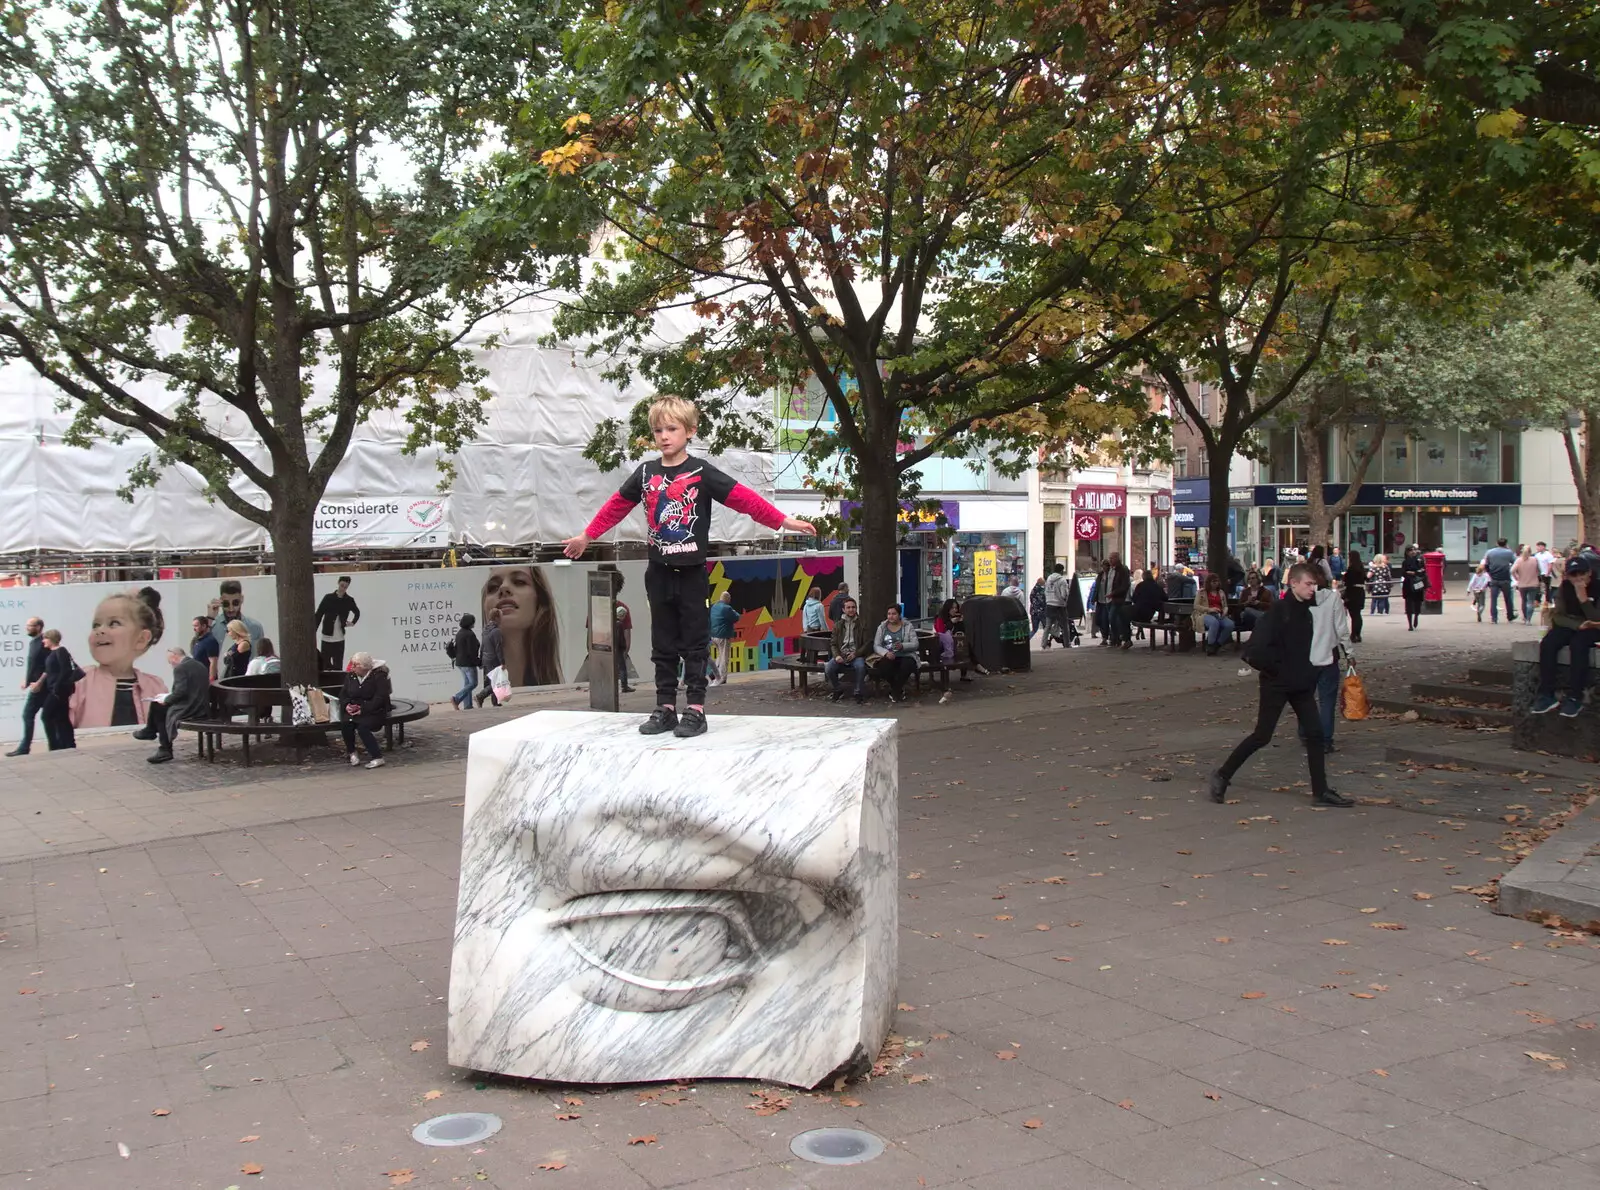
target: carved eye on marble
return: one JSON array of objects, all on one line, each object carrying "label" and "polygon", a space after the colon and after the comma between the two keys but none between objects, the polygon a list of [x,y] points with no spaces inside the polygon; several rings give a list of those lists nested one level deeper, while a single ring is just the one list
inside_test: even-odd
[{"label": "carved eye on marble", "polygon": [[576,897],[558,911],[554,922],[584,965],[576,978],[575,989],[589,1002],[620,1011],[651,1012],[676,1010],[747,983],[766,960],[766,952],[797,924],[798,912],[779,897],[764,894],[717,890],[627,890]]}]

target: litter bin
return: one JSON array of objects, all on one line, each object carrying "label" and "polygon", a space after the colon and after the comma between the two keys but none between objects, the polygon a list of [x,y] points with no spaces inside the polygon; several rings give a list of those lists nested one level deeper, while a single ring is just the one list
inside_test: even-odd
[{"label": "litter bin", "polygon": [[1441,614],[1443,610],[1445,553],[1441,550],[1427,551],[1423,556],[1427,583],[1424,593],[1423,614]]},{"label": "litter bin", "polygon": [[1031,667],[1031,653],[1028,640],[1030,627],[1028,611],[1022,601],[1004,596],[973,596],[961,603],[968,645],[974,661],[991,670],[1029,671]]}]

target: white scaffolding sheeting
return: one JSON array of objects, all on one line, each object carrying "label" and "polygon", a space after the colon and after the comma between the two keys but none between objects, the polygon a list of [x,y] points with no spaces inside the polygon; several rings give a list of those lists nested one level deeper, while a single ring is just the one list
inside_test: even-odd
[{"label": "white scaffolding sheeting", "polygon": [[[476,439],[458,454],[448,508],[452,541],[488,545],[552,543],[577,533],[626,475],[626,470],[603,474],[580,453],[597,423],[607,417],[623,418],[649,390],[637,380],[624,389],[602,378],[603,358],[585,359],[582,344],[542,347],[538,340],[550,330],[552,302],[530,303],[476,330],[473,343],[498,335],[498,347],[480,355],[491,397]],[[0,497],[7,514],[0,522],[0,554],[39,550],[96,553],[244,549],[267,545],[265,531],[205,496],[204,482],[188,467],[171,467],[153,489],[138,491],[130,505],[117,494],[130,470],[153,449],[141,435],[80,450],[61,441],[73,415],[59,392],[23,362],[0,365]],[[401,411],[380,411],[358,429],[323,498],[330,500],[420,497],[438,493],[437,451],[402,454],[408,426]],[[775,477],[771,453],[734,452],[715,461],[733,477],[771,497]],[[267,465],[266,454],[240,413],[214,399],[202,406],[205,417],[245,452]],[[771,532],[719,506],[711,522],[712,539],[729,542],[771,539]],[[179,399],[158,380],[131,386],[157,408],[171,408]],[[636,510],[607,540],[643,541],[643,515]],[[658,324],[664,337],[684,333],[694,318],[686,312]],[[240,479],[233,488],[259,506],[266,504],[260,491]]]}]

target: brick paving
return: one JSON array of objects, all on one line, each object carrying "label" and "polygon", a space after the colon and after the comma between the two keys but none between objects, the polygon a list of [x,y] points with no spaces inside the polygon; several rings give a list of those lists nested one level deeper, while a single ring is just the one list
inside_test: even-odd
[{"label": "brick paving", "polygon": [[[758,1116],[752,1083],[570,1089],[476,1076],[445,1064],[444,1012],[459,835],[461,759],[466,730],[523,710],[429,719],[414,750],[380,773],[177,764],[143,772],[136,746],[117,740],[0,769],[0,994],[12,999],[0,1028],[0,1188],[527,1186],[746,1188],[940,1186],[1141,1190],[1364,1187],[1559,1190],[1600,1185],[1600,1027],[1600,949],[1491,911],[1454,889],[1504,871],[1501,813],[1536,814],[1582,788],[1586,767],[1542,760],[1546,776],[1468,773],[1391,764],[1384,750],[1395,741],[1461,757],[1511,755],[1502,735],[1393,721],[1341,726],[1336,782],[1389,803],[1336,812],[1310,809],[1290,728],[1237,779],[1229,806],[1206,802],[1199,780],[1249,719],[1251,685],[1231,659],[1089,649],[1043,656],[1030,677],[981,681],[950,705],[907,708],[902,719],[902,931],[896,1035],[881,1075],[826,1093],[787,1092],[783,1111]],[[1509,633],[1433,619],[1419,635],[1369,627],[1369,667],[1396,681],[1452,664]],[[889,1142],[880,1159],[849,1169],[809,1165],[788,1153],[794,1134],[823,1124],[867,1127]],[[482,1146],[430,1150],[408,1136],[430,1114],[492,1110],[505,1128]],[[738,691],[741,712],[820,715],[831,708],[789,700],[784,681],[758,678]]]}]

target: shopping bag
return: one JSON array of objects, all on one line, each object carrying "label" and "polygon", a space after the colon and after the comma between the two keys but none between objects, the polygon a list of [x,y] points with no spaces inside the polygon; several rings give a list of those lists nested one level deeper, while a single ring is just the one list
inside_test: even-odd
[{"label": "shopping bag", "polygon": [[311,721],[317,723],[330,723],[330,713],[327,699],[323,691],[316,686],[306,687],[306,695],[311,709]]},{"label": "shopping bag", "polygon": [[1343,712],[1345,720],[1356,721],[1368,719],[1370,712],[1370,703],[1361,678],[1352,665],[1347,671],[1342,683],[1343,695]]},{"label": "shopping bag", "polygon": [[303,686],[290,687],[289,694],[291,706],[291,719],[293,724],[297,726],[310,725],[313,721],[313,714],[310,702],[307,696],[307,688]]},{"label": "shopping bag", "polygon": [[502,705],[508,702],[511,695],[511,684],[508,672],[504,666],[496,666],[489,671],[488,679],[495,698]]}]

